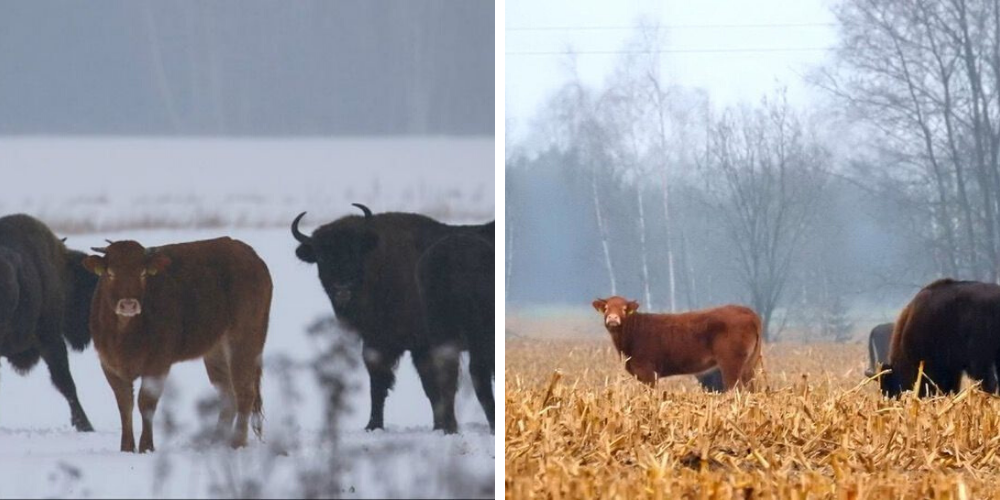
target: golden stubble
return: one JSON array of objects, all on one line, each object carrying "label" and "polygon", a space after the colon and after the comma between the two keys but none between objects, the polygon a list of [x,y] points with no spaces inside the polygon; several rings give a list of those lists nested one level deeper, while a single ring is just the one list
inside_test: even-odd
[{"label": "golden stubble", "polygon": [[864,344],[776,344],[765,347],[766,374],[757,393],[705,394],[690,375],[660,380],[653,391],[629,377],[607,338],[506,341],[505,392],[505,482],[507,498],[847,498],[1000,498],[1000,399],[980,392],[967,383],[961,394],[920,400],[908,394],[899,400],[882,399],[876,383],[862,376],[868,359]]}]

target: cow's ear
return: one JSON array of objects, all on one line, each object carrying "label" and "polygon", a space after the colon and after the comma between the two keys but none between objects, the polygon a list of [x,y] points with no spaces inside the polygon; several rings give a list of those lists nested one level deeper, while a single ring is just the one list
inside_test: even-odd
[{"label": "cow's ear", "polygon": [[297,248],[295,253],[298,258],[302,261],[311,264],[316,263],[316,259],[315,255],[314,250],[311,244],[300,244]]},{"label": "cow's ear", "polygon": [[626,314],[630,314],[635,313],[638,309],[640,304],[636,301],[631,301],[627,303],[626,312]]},{"label": "cow's ear", "polygon": [[170,265],[171,259],[167,256],[158,252],[153,254],[147,259],[146,266],[146,270],[149,275],[154,276],[163,271]]},{"label": "cow's ear", "polygon": [[606,300],[601,299],[597,299],[592,302],[592,306],[599,312],[603,314],[605,311],[606,304]]},{"label": "cow's ear", "polygon": [[105,259],[100,256],[91,255],[84,258],[82,262],[83,267],[89,271],[99,276],[103,275],[106,269]]}]

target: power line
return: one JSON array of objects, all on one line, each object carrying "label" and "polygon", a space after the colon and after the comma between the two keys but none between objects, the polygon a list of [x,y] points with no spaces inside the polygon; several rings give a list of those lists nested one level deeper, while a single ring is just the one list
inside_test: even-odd
[{"label": "power line", "polygon": [[580,55],[613,55],[636,54],[662,54],[727,53],[767,53],[790,52],[822,52],[835,50],[835,47],[799,47],[795,48],[730,48],[708,49],[665,49],[649,51],[633,50],[605,50],[583,51],[519,51],[505,52],[505,55],[522,56]]},{"label": "power line", "polygon": [[[657,27],[665,29],[751,29],[774,28],[836,27],[837,23],[765,23],[763,24],[699,24],[677,25],[662,25]],[[637,26],[519,26],[506,28],[505,32],[540,31],[601,31],[624,30],[634,30],[640,28]]]}]

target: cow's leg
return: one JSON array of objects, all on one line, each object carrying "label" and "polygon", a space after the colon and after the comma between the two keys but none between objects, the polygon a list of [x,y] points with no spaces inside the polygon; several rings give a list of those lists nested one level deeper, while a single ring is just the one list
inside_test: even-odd
[{"label": "cow's leg", "polygon": [[60,335],[55,338],[47,338],[43,340],[41,355],[49,369],[51,381],[68,402],[70,408],[72,425],[80,432],[90,432],[94,430],[79,401],[75,385],[69,369],[67,347]]},{"label": "cow's leg", "polygon": [[220,400],[220,413],[216,430],[216,439],[227,439],[231,438],[234,420],[236,416],[236,398],[230,373],[230,365],[227,356],[225,344],[221,343],[204,357],[204,361],[209,379],[218,392]]},{"label": "cow's leg", "polygon": [[743,368],[742,364],[737,360],[730,359],[722,360],[720,358],[719,365],[719,370],[721,375],[722,381],[723,392],[731,390],[738,384]]},{"label": "cow's leg", "polygon": [[363,348],[363,358],[370,377],[371,413],[369,422],[365,429],[370,431],[383,428],[384,404],[389,391],[395,383],[394,368],[402,354],[401,352],[376,348],[365,344]]},{"label": "cow's leg", "polygon": [[140,413],[142,420],[142,428],[139,446],[139,453],[151,452],[155,451],[153,439],[153,421],[158,402],[164,389],[166,374],[156,376],[146,376],[142,378],[139,395],[138,402]]},{"label": "cow's leg", "polygon": [[102,364],[102,368],[109,383],[114,393],[119,410],[122,428],[121,435],[121,452],[135,452],[135,447],[134,436],[132,426],[132,414],[134,397],[132,381],[123,379]]},{"label": "cow's leg", "polygon": [[235,396],[237,413],[235,425],[230,443],[233,448],[245,447],[248,439],[249,427],[252,416],[256,416],[255,425],[255,433],[260,434],[261,405],[259,387],[262,371],[262,353],[263,345],[250,345],[238,342],[230,342],[230,375]]},{"label": "cow's leg", "polygon": [[470,363],[469,368],[473,386],[477,397],[490,425],[491,433],[495,432],[495,405],[492,381],[494,374],[494,363],[493,348],[492,344],[487,351],[486,346],[480,346],[474,351],[470,351]]},{"label": "cow's leg", "polygon": [[455,416],[454,403],[457,384],[460,351],[458,347],[451,343],[441,345],[428,349],[416,349],[412,351],[413,360],[422,384],[432,406],[433,413],[434,429],[440,429],[449,434],[457,432],[457,422]]},{"label": "cow's leg", "polygon": [[626,362],[626,370],[634,376],[641,382],[651,387],[655,387],[657,376],[656,372],[651,365],[643,363],[637,363],[631,359]]}]

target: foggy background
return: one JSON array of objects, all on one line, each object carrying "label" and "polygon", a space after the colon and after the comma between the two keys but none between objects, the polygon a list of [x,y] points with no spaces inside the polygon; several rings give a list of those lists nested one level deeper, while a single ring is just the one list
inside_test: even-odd
[{"label": "foggy background", "polygon": [[493,131],[493,59],[493,7],[492,2],[435,0],[380,0],[371,2],[304,0],[285,2],[249,0],[154,2],[149,1],[99,0],[84,2],[3,2],[0,16],[0,134],[253,135],[373,135],[402,134],[491,135]]},{"label": "foggy background", "polygon": [[[946,3],[914,1],[765,2],[751,5],[717,0],[689,8],[675,3],[645,2],[561,20],[551,12],[537,20],[520,15],[526,4],[508,10],[508,54],[508,108],[506,156],[506,288],[508,308],[516,314],[585,314],[599,328],[589,301],[615,293],[640,301],[642,311],[678,311],[736,302],[754,307],[766,321],[768,338],[847,341],[863,338],[878,323],[890,321],[920,287],[939,276],[996,282],[1000,274],[1000,61],[994,55],[1000,43],[997,2],[960,0]],[[534,80],[526,68],[548,67],[548,77]]]}]

